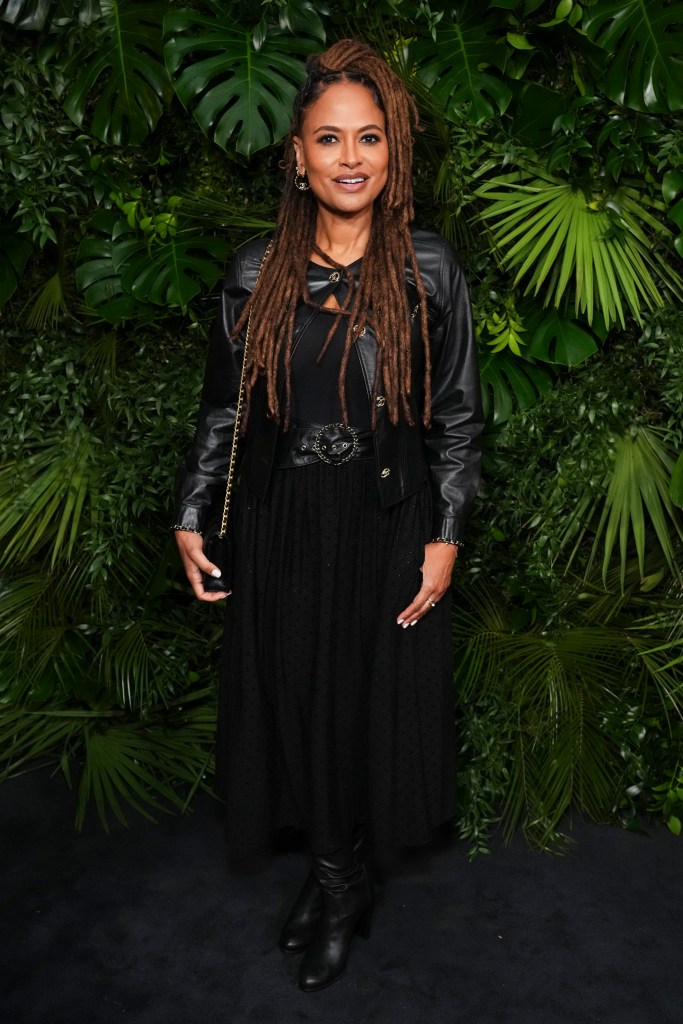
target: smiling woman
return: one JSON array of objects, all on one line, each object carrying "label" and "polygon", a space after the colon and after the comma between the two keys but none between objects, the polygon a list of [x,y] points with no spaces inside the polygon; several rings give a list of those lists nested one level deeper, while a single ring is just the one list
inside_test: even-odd
[{"label": "smiling woman", "polygon": [[304,829],[311,849],[312,869],[281,933],[280,946],[285,953],[305,952],[298,981],[304,991],[323,988],[343,975],[354,931],[367,933],[373,901],[365,838],[381,858],[397,846],[425,842],[454,812],[454,754],[449,584],[465,522],[479,479],[480,394],[467,289],[453,252],[439,236],[413,230],[411,169],[413,101],[389,66],[363,43],[346,39],[309,61],[308,77],[297,98],[286,160],[288,171],[275,235],[270,243],[252,242],[239,251],[224,284],[222,311],[212,337],[195,442],[180,476],[175,533],[192,587],[200,600],[220,600],[226,592],[207,593],[200,580],[218,569],[201,548],[211,497],[223,489],[242,385],[247,396],[243,466],[232,519],[236,555],[223,658],[217,761],[218,786],[226,802],[231,853],[248,857],[266,844],[273,829],[287,825]]},{"label": "smiling woman", "polygon": [[[364,254],[369,236],[374,204],[386,184],[388,176],[389,154],[385,128],[385,116],[372,93],[365,85],[352,82],[330,84],[303,118],[301,133],[293,138],[297,161],[297,172],[302,179],[306,175],[318,202],[318,235],[321,246],[331,257],[341,263],[348,264]],[[332,238],[329,221],[341,217],[347,221],[346,238]]]}]

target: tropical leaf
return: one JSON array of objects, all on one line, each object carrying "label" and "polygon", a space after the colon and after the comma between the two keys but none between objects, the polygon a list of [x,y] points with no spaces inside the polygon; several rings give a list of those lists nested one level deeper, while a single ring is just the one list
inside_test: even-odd
[{"label": "tropical leaf", "polygon": [[209,790],[204,777],[213,770],[213,748],[215,733],[215,694],[210,690],[189,691],[167,707],[161,706],[150,710],[147,721],[130,721],[117,709],[90,711],[58,705],[38,710],[19,708],[0,712],[0,748],[4,756],[0,768],[0,782],[30,767],[57,763],[70,781],[70,766],[75,759],[83,760],[76,810],[76,827],[82,828],[90,801],[94,803],[103,827],[108,831],[109,814],[126,824],[122,802],[153,820],[157,811],[185,810],[198,787]]},{"label": "tropical leaf", "polygon": [[457,5],[450,17],[444,17],[436,27],[434,40],[426,34],[415,43],[412,52],[419,80],[428,89],[447,117],[457,118],[459,110],[466,109],[470,120],[478,124],[506,110],[512,97],[511,88],[492,69],[503,69],[506,51],[500,44],[505,37],[505,27],[495,15],[482,13],[482,5],[474,0],[466,0]]},{"label": "tropical leaf", "polygon": [[614,546],[618,537],[621,556],[623,586],[625,564],[631,538],[635,544],[641,575],[644,575],[645,542],[647,526],[651,525],[672,572],[678,573],[672,535],[683,541],[683,525],[669,495],[669,484],[674,463],[652,429],[641,427],[632,430],[617,441],[613,466],[603,512],[596,532],[594,553],[604,536],[603,565],[603,578],[606,573]]},{"label": "tropical leaf", "polygon": [[[618,625],[577,625],[550,632],[543,623],[525,632],[517,631],[500,594],[482,582],[462,588],[455,621],[456,675],[459,702],[485,699],[503,711],[506,737],[513,739],[504,805],[507,835],[521,824],[531,839],[545,846],[572,805],[601,821],[610,815],[622,779],[623,760],[604,722],[622,702],[638,705],[649,691],[657,695],[663,716],[683,716],[683,685],[669,644],[661,644],[662,630],[641,623],[629,629]],[[563,619],[572,620],[572,609],[567,607]]]},{"label": "tropical leaf", "polygon": [[595,559],[602,550],[602,577],[606,583],[615,546],[618,540],[620,559],[620,583],[623,591],[632,546],[635,546],[640,576],[644,578],[647,533],[652,532],[671,572],[678,578],[681,574],[676,552],[675,539],[683,540],[683,523],[669,492],[674,462],[652,428],[634,427],[615,441],[612,464],[603,481],[605,497],[596,499],[588,497],[578,504],[573,521],[564,532],[563,544],[575,539],[573,558],[584,535],[599,516],[587,572],[591,570]]},{"label": "tropical leaf", "polygon": [[[147,307],[122,289],[121,274],[114,266],[113,255],[115,244],[112,236],[115,228],[119,229],[119,239],[125,223],[115,210],[100,210],[95,213],[88,225],[89,233],[80,243],[77,256],[78,263],[75,269],[76,284],[83,292],[88,307],[111,324],[118,324],[133,317],[148,321],[154,318],[156,311],[153,306]],[[128,229],[134,237],[135,231]]]},{"label": "tropical leaf", "polygon": [[529,331],[528,346],[528,354],[535,358],[555,365],[576,366],[583,362],[598,351],[594,336],[583,326],[575,320],[563,318],[554,308],[543,312],[538,323],[534,326],[525,319],[525,325]]},{"label": "tropical leaf", "polygon": [[641,111],[666,113],[683,109],[683,3],[676,0],[594,0],[583,16],[582,27],[587,35],[611,56],[607,70],[598,84],[608,97],[616,103]]},{"label": "tropical leaf", "polygon": [[112,252],[112,266],[121,276],[121,285],[124,291],[139,301],[165,307],[176,306],[186,309],[188,303],[205,288],[211,288],[222,276],[230,247],[226,239],[193,229],[179,230],[165,241],[148,246],[145,240],[139,237],[125,238],[114,244]]},{"label": "tropical leaf", "polygon": [[252,33],[231,19],[229,6],[213,0],[204,0],[212,14],[202,15],[194,11],[173,11],[165,18],[165,32],[168,39],[165,48],[166,63],[174,82],[174,88],[184,106],[189,109],[207,136],[224,150],[231,146],[246,156],[279,140],[290,128],[294,95],[305,77],[304,57],[320,48],[318,42],[305,32],[293,36],[271,26],[260,47],[255,49]]},{"label": "tropical leaf", "polygon": [[16,289],[23,274],[27,262],[33,251],[33,246],[28,240],[13,232],[4,225],[0,225],[0,308],[10,297]]},{"label": "tropical leaf", "polygon": [[93,450],[95,439],[82,431],[65,439],[59,438],[45,444],[19,463],[13,460],[7,461],[0,469],[0,542],[4,542],[0,564],[5,565],[26,561],[39,551],[48,549],[51,567],[60,559],[69,559],[84,526],[83,519],[98,489],[98,476]]},{"label": "tropical leaf", "polygon": [[41,31],[47,23],[60,4],[60,0],[0,0],[0,20],[10,24],[19,29],[33,31]]},{"label": "tropical leaf", "polygon": [[182,228],[168,235],[166,239],[148,242],[142,234],[129,226],[127,219],[110,210],[97,212],[88,225],[97,233],[81,242],[78,253],[79,263],[75,276],[89,307],[113,324],[134,317],[146,322],[154,318],[157,306],[186,308],[188,302],[203,290],[212,287],[221,276],[230,248],[227,240],[199,228]]},{"label": "tropical leaf", "polygon": [[683,508],[683,452],[678,457],[673,469],[669,489],[669,494],[673,504],[680,508]]},{"label": "tropical leaf", "polygon": [[41,289],[26,319],[27,326],[43,330],[49,323],[52,327],[56,326],[59,316],[66,312],[67,308],[63,290],[62,282],[59,271],[51,276]]},{"label": "tropical leaf", "polygon": [[508,352],[495,353],[488,351],[480,353],[480,374],[484,412],[487,417],[491,417],[494,425],[498,425],[508,420],[515,410],[529,408],[550,386],[550,378],[545,370],[526,359],[514,356]]},{"label": "tropical leaf", "polygon": [[78,830],[82,827],[89,801],[93,800],[103,827],[108,831],[108,817],[110,812],[123,824],[127,824],[121,801],[152,820],[157,811],[185,810],[197,788],[209,789],[203,779],[213,769],[213,747],[215,735],[215,705],[212,692],[205,690],[187,694],[172,707],[152,713],[150,722],[117,722],[107,729],[90,729],[84,732],[84,765],[79,788],[76,821]]},{"label": "tropical leaf", "polygon": [[166,5],[158,0],[101,0],[102,17],[84,33],[84,41],[65,64],[64,77],[68,83],[64,100],[64,108],[69,117],[80,127],[87,121],[92,132],[103,142],[118,145],[138,145],[154,129],[164,108],[172,100],[173,90],[162,59],[162,22]]},{"label": "tropical leaf", "polygon": [[[588,196],[570,183],[551,175],[524,171],[492,178],[475,193],[490,204],[480,214],[481,220],[495,222],[490,229],[503,263],[516,273],[514,285],[527,279],[525,294],[537,295],[543,290],[543,304],[558,306],[570,286],[573,291],[576,315],[584,314],[590,324],[599,309],[607,326],[625,323],[625,306],[640,323],[642,309],[652,310],[664,304],[662,289],[675,297],[683,296],[683,282],[664,255],[662,243],[672,242],[673,235],[654,214],[664,207],[658,201],[648,200],[632,186],[622,184],[610,195]],[[659,245],[653,245],[653,236],[658,236]]]},{"label": "tropical leaf", "polygon": [[146,708],[158,701],[177,684],[179,667],[177,661],[169,660],[168,651],[174,644],[183,643],[188,647],[203,642],[198,634],[183,624],[173,621],[163,622],[148,614],[128,623],[122,627],[113,629],[106,636],[102,651],[103,665],[103,682],[109,692],[115,693],[118,701],[124,706],[130,708]]}]

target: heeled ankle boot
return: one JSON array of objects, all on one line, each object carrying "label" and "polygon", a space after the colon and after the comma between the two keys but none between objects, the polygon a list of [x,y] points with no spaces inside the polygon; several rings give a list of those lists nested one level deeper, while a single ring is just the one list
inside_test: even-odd
[{"label": "heeled ankle boot", "polygon": [[367,870],[364,864],[358,862],[350,845],[327,856],[314,855],[313,868],[322,891],[322,910],[319,924],[301,963],[299,974],[299,987],[304,991],[314,991],[327,987],[341,978],[345,971],[353,935],[357,932],[365,938],[369,936],[373,897]]},{"label": "heeled ankle boot", "polygon": [[[285,954],[297,954],[305,951],[316,933],[322,910],[322,890],[312,866],[296,900],[283,926],[279,941],[279,947]],[[353,854],[356,859],[362,859],[362,853],[366,837],[365,825],[359,825],[354,829]]]},{"label": "heeled ankle boot", "polygon": [[312,867],[281,931],[279,942],[279,947],[283,953],[294,954],[302,952],[307,948],[317,928],[320,919],[322,908],[322,894],[320,885]]}]

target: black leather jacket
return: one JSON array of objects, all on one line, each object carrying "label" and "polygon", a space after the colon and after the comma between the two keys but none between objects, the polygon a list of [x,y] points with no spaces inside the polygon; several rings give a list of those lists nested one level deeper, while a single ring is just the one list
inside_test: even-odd
[{"label": "black leather jacket", "polygon": [[[432,537],[461,541],[468,509],[477,492],[480,475],[479,436],[483,427],[477,359],[468,295],[464,277],[450,245],[437,234],[415,230],[412,237],[428,301],[432,370],[432,425],[428,431],[421,425],[424,361],[419,315],[413,315],[413,381],[411,397],[415,425],[390,423],[383,395],[377,395],[375,446],[377,482],[382,507],[390,506],[418,490],[426,479],[430,478],[433,510]],[[211,336],[195,440],[177,480],[176,526],[202,532],[210,504],[222,494],[233,431],[242,357],[242,339],[233,344],[229,339],[243,305],[255,284],[267,241],[261,240],[241,246],[229,268],[222,293],[221,310]],[[267,414],[265,388],[259,381],[252,392],[242,468],[248,486],[261,498],[266,495],[273,465],[278,426]],[[376,340],[370,327],[356,342],[369,398],[376,365]],[[321,302],[330,286],[324,275],[321,281],[309,282],[312,299]],[[407,266],[406,273],[411,309],[419,302],[411,267]],[[298,334],[307,323],[304,311]]]}]

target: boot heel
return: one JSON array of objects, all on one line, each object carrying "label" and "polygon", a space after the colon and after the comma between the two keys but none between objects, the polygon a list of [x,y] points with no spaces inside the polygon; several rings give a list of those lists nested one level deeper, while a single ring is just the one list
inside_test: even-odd
[{"label": "boot heel", "polygon": [[370,935],[371,924],[373,908],[372,902],[363,913],[356,924],[355,930],[363,939],[368,939]]}]

